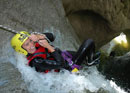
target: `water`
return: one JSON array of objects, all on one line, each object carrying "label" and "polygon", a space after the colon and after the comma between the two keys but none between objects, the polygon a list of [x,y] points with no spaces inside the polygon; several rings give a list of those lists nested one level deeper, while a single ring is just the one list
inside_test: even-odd
[{"label": "water", "polygon": [[[84,69],[79,71],[81,72],[77,74],[73,74],[66,70],[60,70],[62,71],[58,73],[54,72],[50,72],[46,74],[44,73],[39,73],[34,70],[34,68],[32,68],[27,65],[27,62],[26,57],[18,53],[14,52],[10,45],[10,42],[7,42],[7,45],[3,46],[2,51],[3,55],[2,53],[0,57],[0,62],[10,62],[18,69],[22,76],[22,78],[25,82],[27,86],[30,93],[85,93],[89,91],[90,93],[93,92],[98,92],[103,91],[106,93],[126,93],[125,91],[118,86],[112,81],[106,80],[104,76],[98,72],[98,71],[95,66],[91,67],[84,67]],[[6,84],[7,81],[0,81],[0,85],[2,86],[2,85]]]},{"label": "water", "polygon": [[22,79],[23,78],[25,82],[28,87],[28,90],[32,93],[85,93],[88,89],[91,92],[97,92],[101,89],[102,89],[108,93],[127,93],[124,90],[120,89],[120,87],[116,85],[113,81],[106,80],[103,75],[100,74],[97,70],[95,66],[87,68],[87,67],[82,70],[81,70],[79,74],[73,74],[69,72],[68,71],[63,69],[60,73],[53,72],[53,71],[46,74],[44,73],[39,73],[34,70],[34,68],[32,68],[27,65],[27,61],[25,57],[24,56],[17,53],[15,53],[15,55],[16,61],[13,60],[13,64],[15,64],[15,65],[18,69],[22,75]]},{"label": "water", "polygon": [[0,80],[0,86],[5,85],[8,81],[9,80]]}]

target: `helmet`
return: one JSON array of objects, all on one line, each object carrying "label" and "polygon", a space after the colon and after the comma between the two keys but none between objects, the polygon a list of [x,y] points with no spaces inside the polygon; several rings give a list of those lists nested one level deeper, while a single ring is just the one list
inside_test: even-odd
[{"label": "helmet", "polygon": [[27,40],[30,35],[28,32],[24,31],[19,31],[21,32],[16,34],[16,36],[15,34],[11,40],[11,45],[15,50],[15,51],[23,54],[26,55],[28,54],[26,50],[22,48],[23,43]]}]

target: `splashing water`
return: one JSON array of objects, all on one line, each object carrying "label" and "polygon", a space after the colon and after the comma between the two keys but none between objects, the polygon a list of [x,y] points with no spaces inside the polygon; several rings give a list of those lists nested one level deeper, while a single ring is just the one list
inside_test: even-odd
[{"label": "splashing water", "polygon": [[[8,44],[4,46],[2,50],[4,54],[1,54],[0,61],[5,62],[11,62],[19,71],[22,75],[22,77],[25,82],[27,86],[29,91],[32,93],[86,93],[88,90],[90,93],[93,92],[98,92],[101,90],[105,91],[107,93],[126,93],[124,90],[120,89],[120,87],[116,85],[113,81],[106,80],[104,76],[99,73],[95,66],[91,67],[84,67],[84,69],[79,71],[81,72],[78,74],[72,74],[68,71],[63,69],[64,70],[60,70],[62,71],[58,73],[54,72],[50,72],[46,74],[44,73],[39,73],[34,70],[34,68],[32,68],[27,65],[27,61],[25,57],[26,56],[24,56],[13,51],[13,50],[9,44],[11,43],[6,43]],[[7,56],[4,56],[5,55]]]},{"label": "splashing water", "polygon": [[[15,65],[18,69],[22,75],[22,77],[27,85],[28,86],[28,90],[32,93],[86,93],[86,90],[89,90],[91,92],[97,92],[101,89],[105,90],[103,91],[109,91],[106,93],[127,93],[122,90],[112,81],[106,80],[103,75],[100,74],[97,70],[95,66],[87,68],[87,67],[80,71],[81,72],[77,75],[78,74],[72,74],[69,72],[65,70],[60,70],[62,71],[58,73],[54,72],[50,72],[46,74],[44,73],[39,73],[34,70],[34,68],[32,68],[27,65],[27,61],[25,57],[24,56],[17,53],[15,53],[15,55],[16,61],[13,60],[13,64],[15,64]],[[12,61],[11,59],[10,61]]]}]

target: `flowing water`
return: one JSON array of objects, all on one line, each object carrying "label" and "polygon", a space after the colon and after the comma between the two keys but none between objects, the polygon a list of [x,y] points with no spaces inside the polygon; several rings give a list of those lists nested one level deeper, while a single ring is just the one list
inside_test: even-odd
[{"label": "flowing water", "polygon": [[[17,54],[18,55],[15,55],[16,60],[14,64],[16,64],[16,66],[19,70],[22,75],[22,79],[23,78],[25,82],[28,86],[29,91],[35,93],[67,93],[71,92],[78,93],[85,93],[88,89],[91,92],[97,92],[101,90],[102,89],[107,93],[107,92],[114,93],[126,93],[118,87],[113,81],[106,80],[97,70],[95,66],[88,68],[83,69],[85,70],[81,70],[79,74],[72,74],[69,72],[65,70],[63,70],[59,73],[53,72],[51,72],[47,74],[43,73],[39,73],[37,72],[33,69],[28,66],[27,65],[27,61],[25,57],[21,55]],[[14,62],[14,60],[12,61]]]},{"label": "flowing water", "polygon": [[[44,73],[39,73],[34,70],[34,68],[32,68],[27,65],[27,61],[25,57],[25,56],[22,55],[15,52],[14,51],[11,47],[10,44],[10,42],[7,42],[1,49],[0,63],[1,62],[9,62],[14,65],[14,67],[18,69],[18,70],[21,74],[22,78],[27,86],[28,91],[31,93],[93,93],[91,92],[98,93],[126,93],[125,91],[118,86],[112,81],[110,80],[106,80],[104,76],[98,72],[97,68],[95,66],[89,67],[84,67],[79,73],[75,74],[63,69],[58,73],[54,72],[53,71],[46,74]],[[4,80],[3,78],[3,81],[0,81],[0,87],[10,80]],[[6,74],[8,74],[7,72]],[[15,84],[15,81],[14,82]]]},{"label": "flowing water", "polygon": [[[8,52],[10,52],[10,54],[6,56],[6,61],[11,62],[17,68],[22,75],[22,79],[26,82],[25,83],[28,87],[29,92],[34,93],[87,93],[95,92],[104,93],[126,93],[125,91],[118,86],[112,81],[106,80],[104,76],[99,73],[95,66],[89,67],[84,67],[84,69],[79,71],[81,72],[77,74],[71,73],[66,70],[60,70],[62,71],[58,73],[54,72],[53,71],[46,74],[44,73],[39,73],[34,70],[34,68],[32,68],[27,65],[27,61],[25,57],[24,56],[13,51],[14,50],[10,47],[8,47]],[[0,61],[5,60],[3,56],[3,59]],[[2,83],[1,81],[0,85]],[[7,81],[2,81],[5,82]]]}]

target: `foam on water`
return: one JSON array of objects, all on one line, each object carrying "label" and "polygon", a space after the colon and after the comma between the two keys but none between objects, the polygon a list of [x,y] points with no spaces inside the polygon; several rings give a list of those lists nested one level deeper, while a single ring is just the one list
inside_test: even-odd
[{"label": "foam on water", "polygon": [[39,73],[34,70],[34,68],[32,68],[27,65],[27,61],[25,57],[22,55],[16,53],[15,57],[16,59],[16,61],[12,64],[17,64],[15,65],[21,73],[24,80],[28,87],[28,90],[33,93],[70,93],[68,92],[77,93],[85,93],[86,90],[88,90],[92,92],[96,92],[100,90],[98,89],[104,89],[102,90],[109,91],[111,93],[124,93],[126,92],[119,88],[113,81],[106,80],[103,75],[100,74],[97,70],[95,66],[89,68],[85,68],[82,70],[81,70],[79,74],[72,74],[69,72],[65,70],[63,70],[59,73],[54,72],[50,72],[46,74],[44,73]]},{"label": "foam on water", "polygon": [[[102,89],[111,93],[125,93],[125,91],[123,90],[112,81],[106,80],[103,75],[101,75],[98,71],[95,66],[87,68],[85,68],[82,70],[81,70],[79,74],[72,74],[69,72],[65,70],[61,70],[61,72],[60,73],[52,72],[46,73],[48,74],[43,73],[39,73],[34,70],[34,68],[32,68],[27,65],[27,61],[25,57],[25,56],[19,54],[15,52],[14,51],[11,47],[10,44],[10,42],[8,42],[7,45],[3,46],[2,51],[3,51],[1,55],[0,60],[2,62],[10,62],[15,65],[16,69],[17,67],[19,71],[22,75],[22,79],[23,78],[25,82],[28,87],[28,90],[32,93],[86,93],[86,90],[88,90],[92,92],[96,92]],[[0,84],[4,84],[3,82]]]}]

